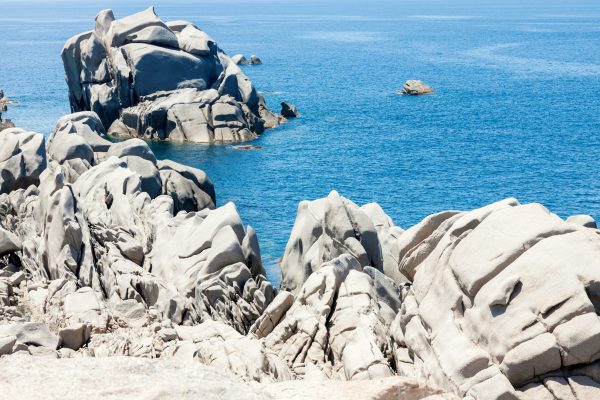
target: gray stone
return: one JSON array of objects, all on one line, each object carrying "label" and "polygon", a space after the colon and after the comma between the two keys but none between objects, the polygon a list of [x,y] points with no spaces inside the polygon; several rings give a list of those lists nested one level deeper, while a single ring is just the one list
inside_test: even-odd
[{"label": "gray stone", "polygon": [[[62,54],[72,111],[94,111],[112,136],[163,140],[190,141],[203,143],[244,141],[252,139],[263,132],[265,124],[259,111],[257,94],[251,82],[208,34],[193,24],[185,21],[162,22],[151,7],[144,11],[121,19],[115,19],[111,10],[103,10],[98,14],[94,31],[86,32],[69,39],[63,49]],[[53,151],[59,159],[59,147]],[[75,145],[71,144],[63,152]]]},{"label": "gray stone", "polygon": [[237,54],[233,56],[232,55],[231,60],[232,62],[237,65],[246,65],[250,64],[250,63],[243,54]]},{"label": "gray stone", "polygon": [[255,55],[251,55],[251,59],[250,63],[253,65],[260,65],[262,64],[262,60],[257,56]]},{"label": "gray stone", "polygon": [[42,134],[31,132],[16,128],[3,129],[0,135],[0,193],[8,193],[17,189],[25,189],[31,185],[38,185],[40,181],[40,176],[42,172],[46,167],[46,157],[44,136]]},{"label": "gray stone", "polygon": [[13,350],[13,347],[17,341],[17,337],[15,336],[2,336],[4,337],[0,337],[0,356],[11,354]]},{"label": "gray stone", "polygon": [[432,88],[423,82],[419,80],[409,80],[404,83],[402,93],[409,95],[421,95],[430,93],[434,92]]}]

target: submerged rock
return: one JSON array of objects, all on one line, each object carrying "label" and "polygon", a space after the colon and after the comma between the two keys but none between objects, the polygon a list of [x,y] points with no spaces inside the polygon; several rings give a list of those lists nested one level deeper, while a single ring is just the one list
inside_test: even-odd
[{"label": "submerged rock", "polygon": [[[220,142],[239,142],[252,139],[263,132],[265,125],[259,107],[259,98],[253,85],[233,60],[224,53],[210,36],[193,24],[185,21],[162,22],[151,7],[145,11],[117,20],[110,9],[98,13],[95,29],[75,36],[67,41],[62,52],[72,112],[95,111],[112,136],[207,143]],[[270,122],[267,127],[276,126]]]},{"label": "submerged rock", "polygon": [[412,95],[420,95],[432,93],[433,89],[429,86],[423,82],[419,80],[409,80],[404,83],[402,91],[403,94]]}]

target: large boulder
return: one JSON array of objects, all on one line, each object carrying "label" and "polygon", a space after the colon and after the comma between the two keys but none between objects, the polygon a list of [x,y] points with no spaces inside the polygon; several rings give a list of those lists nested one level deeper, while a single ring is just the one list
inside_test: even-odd
[{"label": "large boulder", "polygon": [[[302,376],[308,374],[309,366],[316,366],[324,377],[353,380],[380,378],[395,374],[391,365],[391,345],[388,330],[395,313],[390,316],[385,312],[388,306],[376,288],[375,280],[390,280],[381,274],[374,279],[364,272],[358,260],[349,254],[342,255],[320,266],[318,270],[310,275],[299,291],[294,302],[276,324],[250,329],[263,337],[267,347],[275,352],[286,361],[295,373]],[[395,291],[395,308],[399,308],[400,298],[399,289]],[[391,287],[395,285],[390,281],[383,284]],[[377,270],[368,267],[378,274]],[[257,324],[264,323],[260,319]]]},{"label": "large boulder", "polygon": [[46,163],[45,140],[43,134],[23,130],[18,128],[3,129],[0,133],[0,193],[8,193],[17,189],[25,189],[29,186],[39,184],[41,174],[46,167]]},{"label": "large boulder", "polygon": [[95,29],[75,36],[66,42],[62,54],[72,111],[95,111],[110,134],[118,136],[205,143],[247,141],[262,133],[265,126],[272,127],[274,123],[265,124],[259,111],[258,96],[252,84],[235,63],[219,48],[214,39],[193,24],[185,21],[162,22],[151,7],[142,12],[117,20],[110,9],[101,11],[96,18]]}]

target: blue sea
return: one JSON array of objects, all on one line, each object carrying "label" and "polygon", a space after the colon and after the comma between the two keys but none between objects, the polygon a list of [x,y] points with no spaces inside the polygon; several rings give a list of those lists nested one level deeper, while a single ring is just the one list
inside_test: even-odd
[{"label": "blue sea", "polygon": [[[20,103],[11,106],[7,114],[18,126],[49,134],[56,120],[69,111],[60,51],[67,37],[92,28],[95,14],[103,8],[112,8],[119,18],[154,4],[162,19],[189,19],[211,34],[227,53],[259,54],[265,64],[245,67],[245,71],[275,110],[283,99],[295,103],[303,116],[265,134],[254,142],[263,149],[244,152],[225,146],[156,143],[151,145],[159,158],[168,158],[206,170],[215,184],[219,204],[234,201],[244,221],[257,229],[269,279],[279,283],[278,264],[294,221],[299,200],[324,197],[332,188],[358,203],[378,202],[400,226],[407,228],[431,213],[446,209],[471,209],[513,195],[523,202],[540,202],[564,218],[572,213],[587,213],[600,218],[600,3],[596,0],[393,1],[253,0],[207,1],[14,1],[0,0],[0,88]],[[406,79],[421,79],[435,87],[435,94],[419,97],[395,95]]]}]

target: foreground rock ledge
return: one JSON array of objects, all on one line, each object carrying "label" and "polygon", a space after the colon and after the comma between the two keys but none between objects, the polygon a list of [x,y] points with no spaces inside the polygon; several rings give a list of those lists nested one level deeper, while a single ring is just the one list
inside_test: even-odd
[{"label": "foreground rock ledge", "polygon": [[60,360],[49,358],[37,358],[21,355],[12,357],[9,362],[0,363],[0,385],[6,398],[49,399],[122,399],[126,398],[145,399],[192,399],[221,400],[225,399],[248,400],[284,400],[335,399],[342,398],[350,400],[406,400],[425,399],[432,400],[455,399],[454,396],[440,394],[439,390],[429,388],[412,379],[397,377],[374,381],[368,385],[352,382],[333,381],[308,383],[298,382],[262,384],[244,382],[228,371],[205,366],[197,362],[126,357],[80,358]]},{"label": "foreground rock ledge", "polygon": [[[177,377],[184,376],[192,394],[197,387],[210,397],[214,380],[222,397],[298,398],[335,396],[342,393],[359,398],[422,398],[442,391],[469,399],[588,399],[600,397],[600,287],[600,237],[593,218],[579,214],[565,221],[539,204],[522,204],[511,198],[471,211],[444,211],[430,216],[404,231],[375,203],[359,206],[334,191],[325,198],[302,202],[282,260],[282,284],[278,291],[265,278],[256,231],[243,223],[233,203],[217,207],[213,185],[202,171],[157,158],[144,141],[133,139],[118,143],[107,142],[101,119],[90,111],[61,117],[46,144],[43,135],[15,128],[0,131],[0,148],[4,150],[0,190],[0,383],[26,368],[30,382],[44,382],[46,374],[64,370],[80,389],[98,390],[97,371],[114,370],[116,386],[144,389],[150,379],[175,394],[182,390]],[[28,390],[14,384],[8,381],[9,390]]]},{"label": "foreground rock ledge", "polygon": [[151,7],[144,11],[116,20],[111,10],[103,10],[96,17],[94,30],[74,36],[65,43],[62,53],[72,112],[95,111],[111,136],[138,137],[146,139],[199,142],[197,143],[242,142],[256,138],[264,129],[278,126],[282,117],[271,112],[246,75],[218,46],[215,40],[195,25],[185,21],[162,22]]}]

